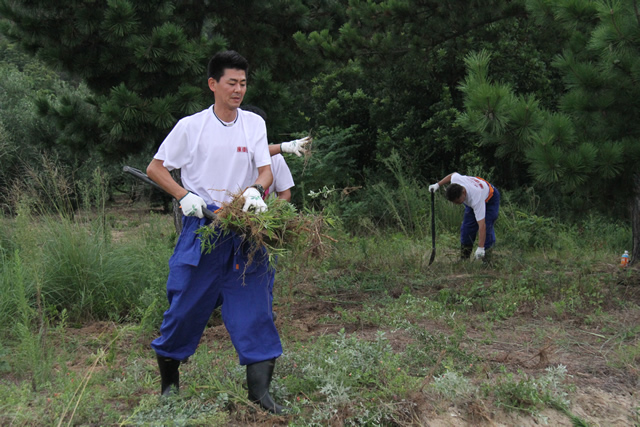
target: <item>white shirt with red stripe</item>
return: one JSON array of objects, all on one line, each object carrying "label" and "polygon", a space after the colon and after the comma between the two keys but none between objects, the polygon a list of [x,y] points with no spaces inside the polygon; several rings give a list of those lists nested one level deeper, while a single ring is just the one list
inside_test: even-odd
[{"label": "white shirt with red stripe", "polygon": [[466,176],[454,172],[451,177],[451,183],[458,184],[464,187],[466,191],[466,199],[464,200],[464,204],[472,209],[473,209],[476,221],[484,220],[486,213],[486,200],[489,196],[490,192],[489,184],[485,181],[476,177]]},{"label": "white shirt with red stripe", "polygon": [[257,168],[271,164],[271,158],[269,154],[265,122],[259,115],[238,109],[238,117],[234,124],[226,127],[215,117],[212,106],[207,109],[182,119],[178,122],[160,146],[154,158],[163,161],[163,165],[170,171],[174,169],[181,169],[181,180],[184,188],[202,197],[206,203],[220,205],[231,200],[232,194],[244,191],[248,187],[253,185],[258,174]]}]

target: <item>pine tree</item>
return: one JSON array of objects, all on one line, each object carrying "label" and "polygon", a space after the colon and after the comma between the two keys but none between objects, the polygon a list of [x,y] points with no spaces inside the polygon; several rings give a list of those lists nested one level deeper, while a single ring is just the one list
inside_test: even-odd
[{"label": "pine tree", "polygon": [[537,0],[528,2],[529,12],[538,19],[541,29],[558,28],[564,33],[563,50],[553,63],[561,73],[566,91],[555,108],[543,108],[535,97],[514,94],[511,83],[493,83],[488,70],[490,55],[487,51],[467,56],[467,77],[461,88],[465,94],[466,114],[460,119],[464,127],[482,135],[484,140],[496,145],[498,154],[522,155],[537,183],[551,189],[556,188],[571,200],[575,209],[584,211],[594,207],[615,207],[618,200],[626,200],[631,213],[633,236],[632,263],[638,260],[640,249],[640,173],[637,166],[640,159],[640,60],[640,17],[636,0],[564,0],[560,1]]},{"label": "pine tree", "polygon": [[[204,74],[208,52],[223,45],[220,40],[203,42],[200,38],[201,22],[196,24],[188,18],[199,12],[204,14],[204,2],[181,2],[162,0],[146,0],[142,1],[114,0],[99,2],[87,0],[63,2],[1,0],[0,13],[6,19],[2,28],[3,32],[20,43],[23,48],[76,79],[86,82],[93,95],[90,99],[63,98],[52,102],[44,97],[40,103],[40,110],[56,120],[62,132],[61,142],[89,152],[94,145],[99,145],[105,153],[118,156],[148,148],[149,141],[155,141],[182,116],[197,111],[202,105],[203,86],[196,83]],[[189,15],[183,16],[177,12],[189,3]]]},{"label": "pine tree", "polygon": [[235,49],[247,58],[251,66],[247,101],[263,107],[269,115],[268,129],[293,129],[300,131],[304,122],[297,110],[303,105],[304,91],[299,90],[300,82],[307,82],[313,65],[301,60],[293,36],[294,32],[318,29],[312,25],[331,25],[331,13],[339,2],[329,0],[310,2],[299,0],[278,0],[271,2],[252,0],[237,1],[175,0],[74,0],[59,2],[44,0],[0,0],[0,30],[27,50],[44,60],[72,80],[86,82],[92,93],[91,97],[80,99],[68,96],[53,100],[44,97],[39,104],[40,111],[56,121],[61,132],[59,142],[88,153],[97,147],[104,153],[116,158],[156,147],[179,118],[207,107],[213,99],[206,83],[207,60],[219,49]]},{"label": "pine tree", "polygon": [[[521,169],[516,162],[510,170],[498,167],[489,149],[476,146],[477,136],[466,131],[455,123],[463,104],[457,86],[465,73],[463,58],[471,50],[483,46],[496,51],[495,59],[504,74],[515,74],[522,77],[519,89],[554,95],[553,86],[548,65],[552,59],[536,46],[543,42],[550,43],[551,37],[538,31],[526,18],[523,2],[494,0],[487,2],[385,0],[381,1],[350,1],[345,22],[338,32],[322,31],[296,35],[296,39],[304,52],[333,66],[314,79],[311,93],[318,112],[313,116],[324,132],[341,137],[341,163],[335,163],[335,152],[327,169],[340,166],[342,170],[340,186],[361,185],[369,176],[374,180],[386,179],[383,161],[395,150],[405,159],[407,172],[428,180],[436,179],[456,168],[485,168],[514,177]],[[514,185],[530,181],[526,174],[522,174]]]}]

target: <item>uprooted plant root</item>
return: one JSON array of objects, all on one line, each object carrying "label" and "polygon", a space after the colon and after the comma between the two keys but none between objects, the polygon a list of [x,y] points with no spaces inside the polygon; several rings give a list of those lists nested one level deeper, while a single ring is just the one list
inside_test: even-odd
[{"label": "uprooted plant root", "polygon": [[214,248],[216,238],[221,230],[224,235],[233,232],[242,237],[249,246],[247,265],[251,264],[255,255],[261,248],[265,248],[269,257],[270,265],[276,257],[298,248],[307,256],[324,257],[330,252],[332,246],[326,242],[335,240],[323,232],[332,223],[320,213],[301,213],[291,204],[284,200],[269,196],[265,201],[267,205],[267,211],[257,214],[252,211],[247,212],[243,211],[245,200],[241,192],[233,195],[231,202],[225,203],[216,212],[217,218],[210,224],[200,228],[198,232],[202,245],[202,250],[208,253]]}]

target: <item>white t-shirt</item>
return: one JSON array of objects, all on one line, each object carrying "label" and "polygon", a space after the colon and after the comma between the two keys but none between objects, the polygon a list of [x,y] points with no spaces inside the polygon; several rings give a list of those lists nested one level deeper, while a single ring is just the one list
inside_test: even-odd
[{"label": "white t-shirt", "polygon": [[268,195],[279,193],[288,189],[295,185],[289,168],[284,158],[280,153],[271,157],[271,168],[273,176],[273,182],[268,191]]},{"label": "white t-shirt", "polygon": [[182,119],[178,122],[160,146],[154,158],[163,160],[163,164],[168,170],[181,169],[181,177],[184,188],[202,197],[206,203],[220,205],[231,200],[233,194],[243,190],[253,184],[258,173],[256,168],[271,164],[268,147],[265,122],[259,115],[238,109],[238,120],[231,126],[225,126],[215,117],[212,106],[207,109]]},{"label": "white t-shirt", "polygon": [[451,183],[459,184],[465,188],[467,194],[464,203],[467,206],[473,209],[476,220],[477,222],[485,218],[486,212],[486,203],[485,201],[489,195],[490,191],[487,182],[484,181],[475,177],[464,176],[454,172],[451,177]]}]

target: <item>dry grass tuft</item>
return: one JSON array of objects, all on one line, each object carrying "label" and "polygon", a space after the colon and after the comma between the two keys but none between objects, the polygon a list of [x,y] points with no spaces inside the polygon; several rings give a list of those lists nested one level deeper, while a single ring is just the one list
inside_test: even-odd
[{"label": "dry grass tuft", "polygon": [[308,256],[324,257],[333,249],[329,242],[337,241],[324,232],[333,222],[319,213],[308,212],[304,214],[297,211],[296,207],[282,199],[270,197],[265,200],[268,210],[258,214],[251,211],[246,213],[242,209],[245,202],[241,192],[233,195],[232,201],[224,204],[216,211],[217,217],[212,223],[198,230],[203,247],[203,251],[210,252],[215,244],[215,239],[221,231],[225,234],[233,232],[252,244],[249,251],[249,265],[257,252],[262,248],[266,248],[271,264],[275,257],[295,250],[300,251]]}]

